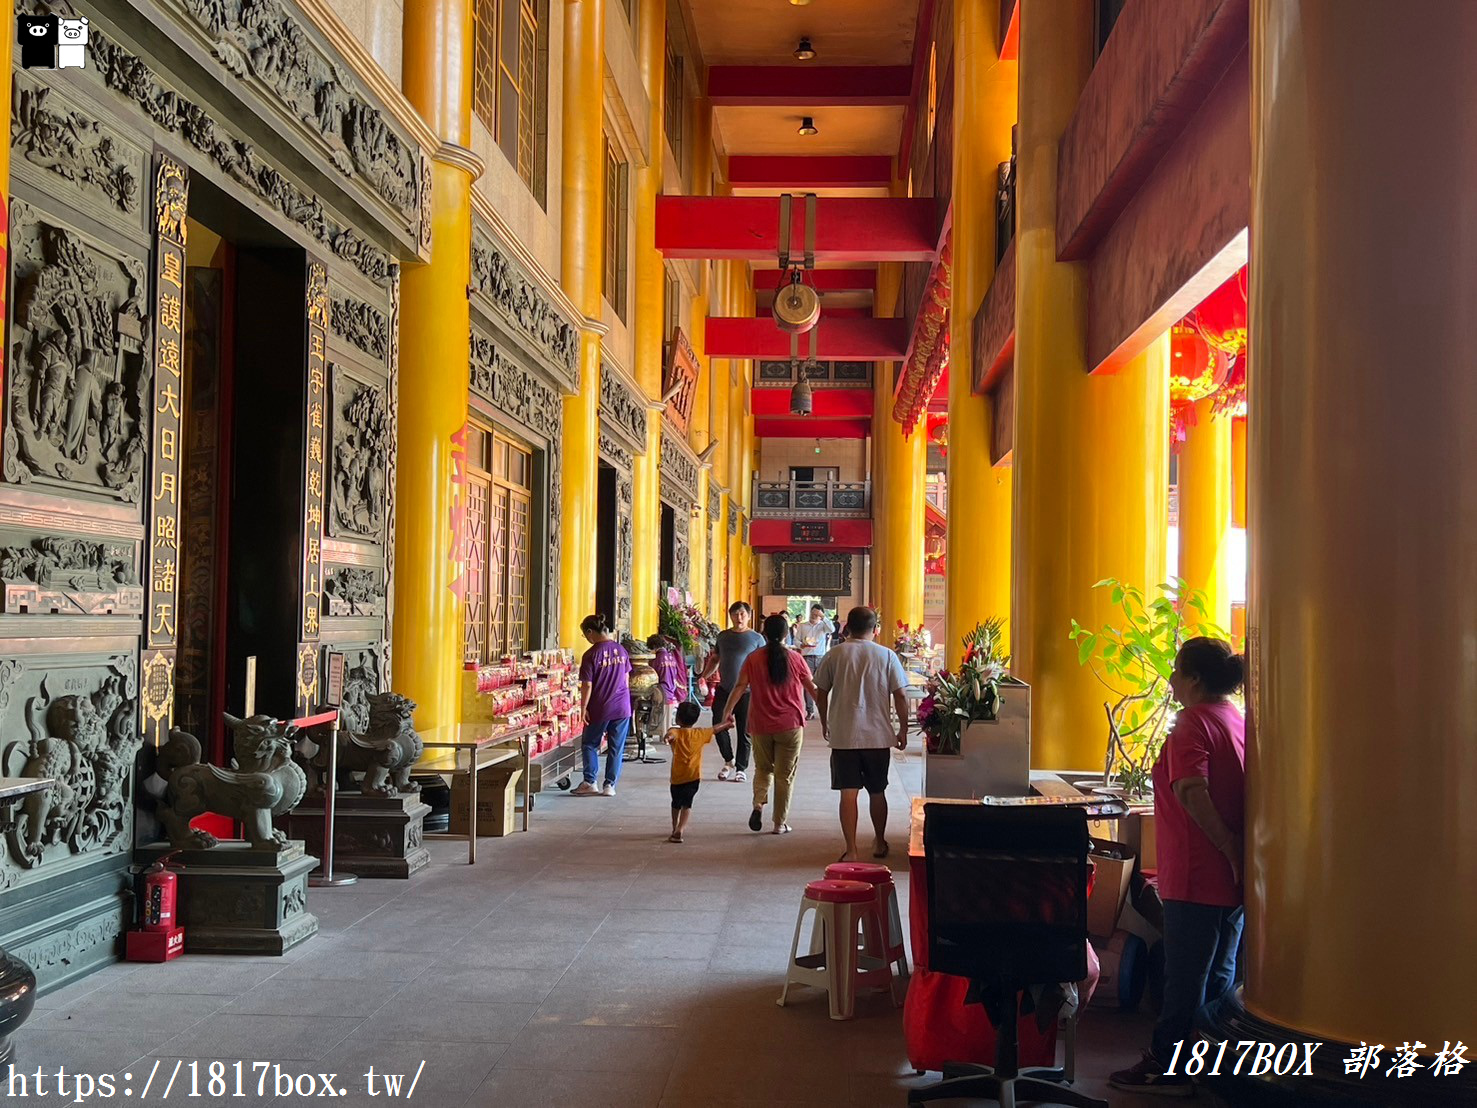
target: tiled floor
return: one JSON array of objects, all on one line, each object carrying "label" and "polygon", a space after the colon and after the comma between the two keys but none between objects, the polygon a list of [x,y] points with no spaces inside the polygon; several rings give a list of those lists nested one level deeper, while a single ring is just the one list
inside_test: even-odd
[{"label": "tiled floor", "polygon": [[[257,1096],[251,1060],[280,1062],[285,1073],[336,1072],[352,1103],[384,1105],[366,1095],[364,1071],[414,1074],[424,1060],[414,1100],[436,1106],[585,1106],[856,1105],[899,1107],[916,1079],[904,1055],[900,1013],[880,997],[862,997],[855,1022],[831,1022],[823,995],[804,989],[784,1011],[775,1006],[802,885],[840,852],[823,742],[812,732],[802,757],[789,837],[748,832],[749,786],[715,781],[712,750],[686,844],[668,845],[667,765],[628,764],[614,800],[545,793],[536,804],[532,833],[485,842],[474,867],[456,843],[433,843],[434,866],[410,882],[374,881],[310,894],[323,933],[281,960],[188,956],[166,965],[117,965],[44,999],[19,1038],[20,1067],[131,1075],[135,1099],[156,1059],[162,1061],[148,1103],[154,1103],[177,1058],[186,1060],[170,1097],[191,1105],[302,1104],[296,1097]],[[1147,1020],[1094,1007],[1080,1024],[1077,1087],[1128,1107],[1135,1099],[1107,1091],[1104,1078],[1148,1040]],[[908,889],[901,816],[918,781],[919,757],[912,752],[894,758],[892,860],[904,898]],[[246,1060],[245,1098],[208,1096],[209,1062]],[[200,1098],[183,1098],[190,1060],[200,1061]]]}]

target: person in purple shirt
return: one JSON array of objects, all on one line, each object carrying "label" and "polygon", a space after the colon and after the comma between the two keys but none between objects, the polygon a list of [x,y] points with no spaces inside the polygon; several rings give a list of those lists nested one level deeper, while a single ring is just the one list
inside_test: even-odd
[{"label": "person in purple shirt", "polygon": [[[582,738],[583,783],[571,793],[576,796],[614,796],[632,716],[629,686],[630,658],[617,640],[605,615],[589,615],[582,621],[581,630],[592,646],[583,654],[580,669],[581,708],[584,727]],[[603,787],[597,788],[595,784],[599,768],[599,750],[602,739],[607,739],[607,755]]]},{"label": "person in purple shirt", "polygon": [[676,705],[687,697],[689,676],[685,662],[677,645],[672,639],[658,634],[652,634],[647,641],[647,645],[654,653],[653,667],[658,677],[659,684],[663,692],[666,707],[663,734],[673,726],[673,718]]}]

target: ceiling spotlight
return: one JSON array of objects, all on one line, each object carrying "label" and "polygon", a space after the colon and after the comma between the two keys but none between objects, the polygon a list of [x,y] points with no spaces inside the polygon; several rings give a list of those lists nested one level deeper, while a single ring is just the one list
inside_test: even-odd
[{"label": "ceiling spotlight", "polygon": [[805,136],[809,136],[818,134],[818,130],[815,125],[812,117],[807,116],[802,119],[801,125],[798,130],[798,134]]},{"label": "ceiling spotlight", "polygon": [[810,39],[802,36],[794,52],[794,56],[801,61],[807,61],[812,60],[817,56]]},{"label": "ceiling spotlight", "polygon": [[810,4],[812,0],[789,0],[792,6],[806,6]]}]

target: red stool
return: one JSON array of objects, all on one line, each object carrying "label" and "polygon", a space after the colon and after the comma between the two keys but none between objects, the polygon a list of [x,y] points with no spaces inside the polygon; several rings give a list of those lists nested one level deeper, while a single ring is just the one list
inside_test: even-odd
[{"label": "red stool", "polygon": [[[791,985],[800,984],[822,988],[828,993],[832,1020],[853,1019],[856,985],[891,987],[891,971],[888,963],[864,954],[869,919],[875,927],[877,896],[874,886],[863,882],[827,879],[811,882],[806,886],[795,929],[785,983],[778,1004],[785,1007]],[[815,913],[811,951],[803,955],[799,949],[806,912]]]},{"label": "red stool", "polygon": [[895,1005],[902,1003],[897,994],[897,986],[907,981],[910,973],[895,886],[891,869],[883,864],[859,862],[838,862],[827,866],[825,872],[826,879],[854,881],[871,885],[874,890],[876,913],[875,920],[867,930],[865,954],[888,963],[891,971]]}]

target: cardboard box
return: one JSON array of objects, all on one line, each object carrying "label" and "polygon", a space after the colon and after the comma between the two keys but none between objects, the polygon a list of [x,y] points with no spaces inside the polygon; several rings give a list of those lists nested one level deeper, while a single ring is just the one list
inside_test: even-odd
[{"label": "cardboard box", "polygon": [[1157,854],[1154,816],[1152,812],[1133,813],[1122,821],[1123,829],[1122,841],[1132,850],[1139,860],[1139,864],[1142,869],[1157,871]]},{"label": "cardboard box", "polygon": [[1125,844],[1097,841],[1089,857],[1095,868],[1095,876],[1088,902],[1088,930],[1090,935],[1105,938],[1112,936],[1117,927],[1118,919],[1127,894],[1135,863],[1134,856]]},{"label": "cardboard box", "polygon": [[[516,831],[516,805],[521,788],[523,770],[521,764],[506,762],[483,769],[478,775],[477,818],[478,837],[503,837]],[[470,792],[466,775],[456,775],[453,784],[449,832],[462,835],[467,834]]]}]

